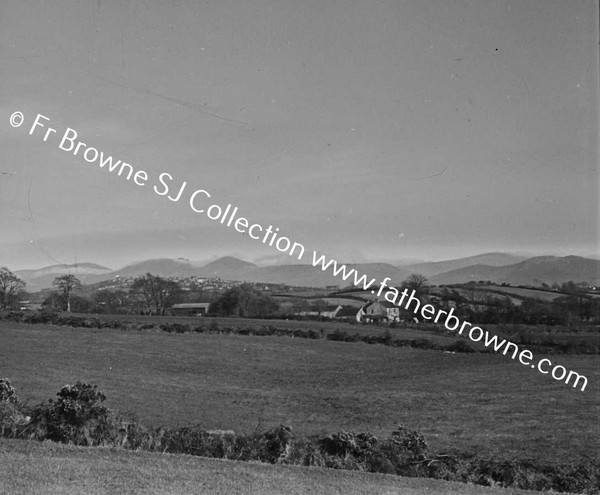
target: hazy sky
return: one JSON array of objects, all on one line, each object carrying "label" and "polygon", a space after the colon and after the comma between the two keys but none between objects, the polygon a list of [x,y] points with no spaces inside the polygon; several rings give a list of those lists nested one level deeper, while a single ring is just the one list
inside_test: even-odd
[{"label": "hazy sky", "polygon": [[[494,250],[589,255],[598,252],[598,13],[596,1],[539,0],[283,1],[0,1],[0,139],[0,264],[15,269],[90,260],[113,268],[149,257],[183,257],[199,260],[230,254],[251,260],[278,256],[278,252],[152,192],[152,185],[140,187],[58,148],[58,137],[43,143],[41,132],[27,134],[36,114],[44,114],[60,136],[68,126],[78,131],[80,140],[155,177],[164,171],[193,189],[207,189],[218,205],[234,204],[253,222],[276,226],[293,240],[342,260],[444,259]],[[14,129],[8,119],[15,110],[24,113],[26,123]]]}]

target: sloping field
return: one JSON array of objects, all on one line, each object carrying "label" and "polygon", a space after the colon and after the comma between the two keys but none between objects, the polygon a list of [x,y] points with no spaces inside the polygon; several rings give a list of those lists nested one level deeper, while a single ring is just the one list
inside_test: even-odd
[{"label": "sloping field", "polygon": [[565,295],[566,294],[541,290],[513,287],[502,286],[498,285],[496,286],[475,286],[471,288],[459,287],[453,287],[451,288],[457,290],[464,296],[468,298],[473,290],[478,293],[495,295],[501,297],[504,295],[512,296],[511,298],[515,304],[520,304],[524,298],[533,298],[545,301],[551,301],[557,298]]},{"label": "sloping field", "polygon": [[396,494],[409,495],[435,494],[442,495],[487,495],[532,494],[537,492],[491,488],[427,479],[418,479],[357,472],[208,459],[183,455],[157,454],[110,449],[77,447],[47,442],[36,442],[0,439],[0,494],[18,495],[50,493],[64,495],[88,495],[137,493],[152,494],[200,494],[223,495],[249,494],[256,495],[330,495]]},{"label": "sloping field", "polygon": [[[496,285],[482,285],[480,286],[467,287],[461,286],[448,286],[452,289],[457,290],[464,296],[469,297],[473,290],[479,293],[490,294],[498,296],[506,295],[511,296],[511,298],[515,303],[520,304],[524,298],[532,298],[544,301],[552,301],[557,298],[566,296],[567,294],[560,292],[556,292],[545,290],[539,290],[527,288],[516,287]],[[591,297],[599,297],[599,294],[586,294]]]},{"label": "sloping field", "polygon": [[244,433],[285,423],[301,434],[330,433],[341,430],[366,431],[387,437],[398,423],[423,432],[431,448],[438,452],[454,448],[502,457],[535,458],[566,463],[581,454],[597,457],[600,446],[597,419],[600,412],[599,387],[600,370],[598,355],[571,355],[549,356],[553,361],[588,376],[588,389],[583,393],[497,354],[450,354],[406,348],[283,337],[263,337],[185,333],[173,334],[152,330],[146,332],[0,323],[0,377],[9,377],[22,399],[33,403],[51,398],[65,384],[80,380],[97,384],[108,396],[107,405],[121,411],[134,411],[146,425],[177,425],[196,423],[208,429],[230,429]]},{"label": "sloping field", "polygon": [[[545,301],[552,301],[557,298],[565,296],[565,293],[560,293],[548,291],[515,287],[499,286],[489,286],[487,291],[498,294],[505,294],[515,296],[521,298],[533,298]],[[486,288],[481,289],[486,291]]]}]

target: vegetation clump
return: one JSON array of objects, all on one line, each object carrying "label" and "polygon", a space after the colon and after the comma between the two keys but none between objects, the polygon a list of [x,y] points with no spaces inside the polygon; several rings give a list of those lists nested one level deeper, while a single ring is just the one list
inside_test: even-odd
[{"label": "vegetation clump", "polygon": [[2,378],[0,381],[0,436],[5,437],[14,437],[22,426],[28,422],[29,418],[23,413],[21,403],[17,395],[16,391],[7,378]]},{"label": "vegetation clump", "polygon": [[79,382],[73,385],[64,385],[57,394],[58,398],[38,405],[31,410],[31,420],[23,434],[29,437],[37,439],[43,439],[79,445],[96,445],[113,444],[116,421],[113,413],[102,404],[106,398],[104,394],[97,390],[97,386]]}]

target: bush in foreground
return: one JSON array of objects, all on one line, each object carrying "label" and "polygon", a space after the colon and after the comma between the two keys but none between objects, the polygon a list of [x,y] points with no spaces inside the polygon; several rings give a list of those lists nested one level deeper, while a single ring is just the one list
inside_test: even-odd
[{"label": "bush in foreground", "polygon": [[58,399],[49,401],[34,407],[31,411],[31,419],[23,434],[36,439],[46,439],[66,443],[73,443],[77,445],[114,445],[117,422],[114,413],[101,404],[107,397],[97,390],[97,386],[78,382],[74,385],[65,385],[57,394]]}]

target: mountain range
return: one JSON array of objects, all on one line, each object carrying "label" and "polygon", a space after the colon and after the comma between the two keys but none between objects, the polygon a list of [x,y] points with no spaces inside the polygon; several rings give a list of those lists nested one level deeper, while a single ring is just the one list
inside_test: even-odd
[{"label": "mountain range", "polygon": [[551,284],[555,282],[560,283],[571,280],[575,282],[586,282],[596,285],[600,284],[600,261],[576,256],[557,257],[553,256],[541,256],[524,260],[518,263],[502,266],[494,266],[479,264],[468,266],[433,275],[430,281],[437,285],[483,280],[490,280],[496,283],[508,283],[512,285],[540,285],[544,283]]},{"label": "mountain range", "polygon": [[[348,268],[355,268],[359,275],[366,274],[369,279],[374,278],[379,281],[387,277],[391,278],[390,284],[398,284],[412,273],[422,273],[435,285],[484,280],[515,285],[535,285],[560,283],[568,281],[585,282],[596,285],[600,284],[600,260],[585,258],[577,256],[542,256],[529,258],[503,253],[487,253],[471,257],[403,266],[398,266],[387,263],[372,263],[348,264]],[[86,285],[120,277],[133,277],[149,273],[165,277],[185,277],[192,276],[240,281],[273,283],[311,287],[324,287],[329,285],[348,286],[352,281],[349,277],[346,281],[332,275],[331,270],[323,272],[320,268],[301,264],[259,266],[250,262],[227,256],[207,264],[194,263],[186,259],[154,259],[132,264],[116,270],[92,263],[82,263],[74,265],[55,265],[36,270],[21,270],[14,273],[27,283],[28,291],[50,287],[55,277],[65,273],[73,273]]]}]

